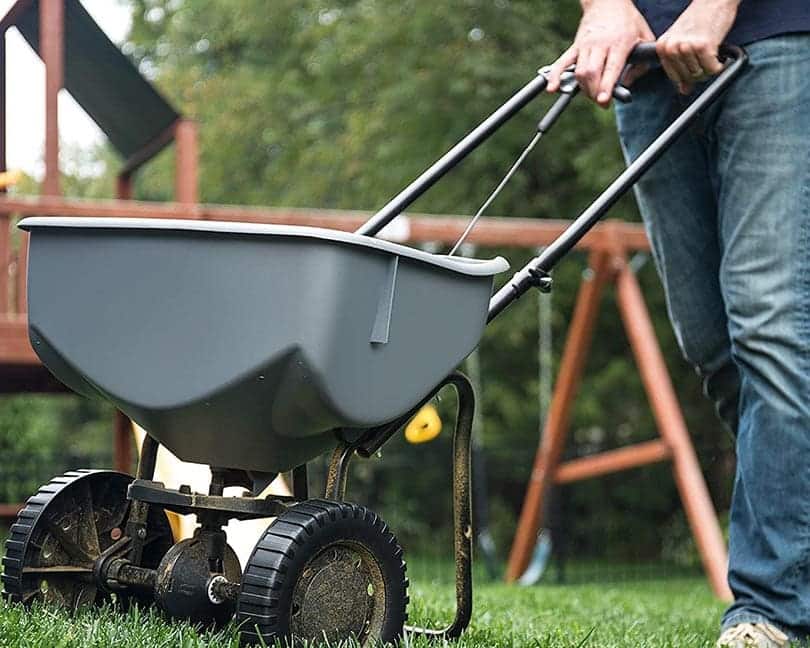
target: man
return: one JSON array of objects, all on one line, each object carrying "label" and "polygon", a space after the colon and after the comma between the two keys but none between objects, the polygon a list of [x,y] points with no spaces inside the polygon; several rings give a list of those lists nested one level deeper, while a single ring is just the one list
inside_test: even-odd
[{"label": "man", "polygon": [[778,647],[810,634],[810,2],[803,0],[582,0],[583,17],[573,44],[556,63],[549,78],[549,92],[558,89],[560,71],[574,63],[584,93],[606,107],[630,50],[637,42],[655,40],[663,70],[633,71],[634,103],[617,107],[619,131],[626,157],[632,160],[673,118],[710,77],[721,71],[717,48],[723,41],[746,46],[751,62],[727,94],[686,133],[635,188],[665,289],[670,317],[683,353],[697,370],[722,419],[736,435],[738,459],[730,518],[729,583],[736,599],[724,616],[718,646]]}]

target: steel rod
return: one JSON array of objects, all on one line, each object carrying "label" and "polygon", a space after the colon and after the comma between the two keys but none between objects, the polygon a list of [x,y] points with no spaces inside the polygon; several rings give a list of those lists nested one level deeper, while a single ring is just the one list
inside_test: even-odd
[{"label": "steel rod", "polygon": [[456,610],[453,622],[443,629],[433,629],[406,625],[407,632],[419,635],[444,639],[454,639],[460,637],[469,624],[472,616],[473,601],[472,556],[473,547],[471,482],[471,463],[472,433],[475,410],[475,394],[471,383],[467,377],[459,372],[455,372],[446,378],[442,385],[453,385],[457,392],[458,400],[456,425],[453,440],[453,504]]}]

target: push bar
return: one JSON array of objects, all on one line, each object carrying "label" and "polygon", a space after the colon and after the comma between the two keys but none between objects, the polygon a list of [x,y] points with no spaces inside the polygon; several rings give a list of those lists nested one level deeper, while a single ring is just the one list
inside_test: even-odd
[{"label": "push bar", "polygon": [[[446,174],[522,109],[545,90],[547,83],[545,76],[540,73],[451,149],[377,212],[355,232],[359,234],[374,236],[384,227],[428,190]],[[639,43],[631,53],[627,62],[637,64],[657,61],[655,50],[655,43]],[[618,85],[618,89],[625,90]]]},{"label": "push bar", "polygon": [[[551,270],[643,175],[693,122],[702,113],[717,100],[740,74],[747,61],[745,50],[735,46],[725,45],[720,48],[721,58],[731,61],[726,67],[706,89],[614,181],[561,235],[523,268],[493,296],[490,302],[487,322],[491,321],[509,305],[534,286],[542,285]],[[628,60],[632,63],[652,63],[657,61],[654,45],[646,43],[638,45]]]}]

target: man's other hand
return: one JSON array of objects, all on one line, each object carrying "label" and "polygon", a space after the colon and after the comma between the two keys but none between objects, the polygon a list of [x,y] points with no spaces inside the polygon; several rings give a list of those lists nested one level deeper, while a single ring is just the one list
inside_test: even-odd
[{"label": "man's other hand", "polygon": [[719,60],[719,47],[730,30],[735,20],[740,0],[694,0],[670,28],[657,41],[657,52],[667,76],[676,84],[680,93],[688,94],[692,91],[694,82],[701,81],[722,71],[723,67]]},{"label": "man's other hand", "polygon": [[[636,44],[655,40],[654,34],[631,0],[582,0],[583,15],[573,44],[551,67],[547,75],[549,92],[556,92],[559,88],[561,74],[571,65],[576,65],[576,77],[583,91],[593,100],[603,107],[607,107],[611,101],[613,90],[621,75],[629,55]],[[643,71],[637,70],[625,82],[630,82]]]}]

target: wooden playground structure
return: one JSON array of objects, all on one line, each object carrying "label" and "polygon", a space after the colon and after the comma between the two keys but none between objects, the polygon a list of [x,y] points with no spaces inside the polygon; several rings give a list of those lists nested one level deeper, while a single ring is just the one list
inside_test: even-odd
[{"label": "wooden playground structure", "polygon": [[[0,172],[6,171],[6,71],[5,32],[16,27],[44,61],[46,74],[45,172],[41,197],[0,196],[0,393],[39,393],[64,391],[39,362],[28,341],[25,284],[27,252],[27,236],[12,237],[17,218],[30,215],[51,216],[177,218],[304,225],[352,231],[367,219],[365,213],[207,205],[197,203],[197,125],[170,106],[106,37],[77,0],[18,0],[0,22]],[[720,598],[731,598],[726,580],[727,556],[719,524],[638,283],[628,260],[633,253],[650,249],[641,226],[609,220],[596,227],[578,247],[588,254],[589,271],[583,275],[544,431],[538,447],[508,564],[507,581],[516,581],[527,567],[542,523],[544,502],[552,485],[579,481],[656,462],[671,461],[675,480],[712,589]],[[561,463],[571,411],[588,354],[602,294],[611,285],[615,286],[618,308],[658,427],[659,437],[641,444]],[[115,189],[119,200],[87,201],[64,198],[60,196],[57,93],[65,87],[101,128],[124,159]],[[565,221],[511,218],[483,219],[467,240],[473,245],[536,248],[547,245],[564,230]],[[133,200],[133,179],[139,168],[172,142],[175,146],[176,174],[174,203],[146,203]],[[412,215],[400,218],[388,235],[401,242],[452,245],[466,228],[468,218]],[[113,427],[114,467],[127,471],[132,463],[131,423],[119,413]],[[93,56],[109,57],[111,63],[95,75],[81,74]],[[15,516],[20,503],[0,504],[0,518]],[[129,94],[126,102],[108,102],[122,85]]]}]

